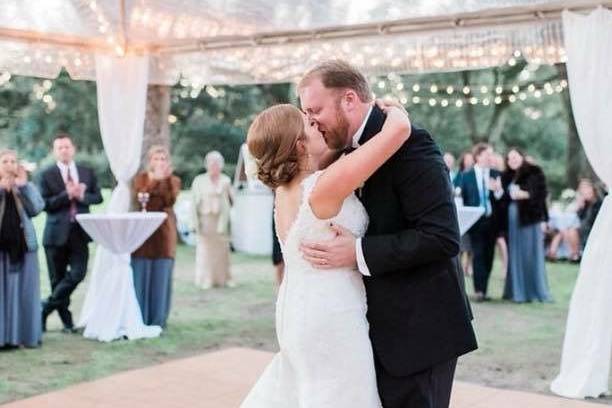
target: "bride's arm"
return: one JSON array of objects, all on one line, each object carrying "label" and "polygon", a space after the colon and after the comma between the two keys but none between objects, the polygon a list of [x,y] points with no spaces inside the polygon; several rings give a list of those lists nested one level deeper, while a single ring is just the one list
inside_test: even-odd
[{"label": "bride's arm", "polygon": [[387,116],[381,132],[350,154],[342,157],[327,168],[318,179],[309,198],[310,205],[314,214],[321,219],[328,219],[338,214],[345,199],[360,186],[380,167],[392,156],[397,152],[410,136],[411,130],[410,122],[405,111],[395,106],[388,106],[383,108]]}]

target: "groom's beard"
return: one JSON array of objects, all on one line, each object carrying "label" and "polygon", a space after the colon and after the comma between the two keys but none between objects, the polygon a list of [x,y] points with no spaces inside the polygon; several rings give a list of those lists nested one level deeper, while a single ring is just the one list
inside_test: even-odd
[{"label": "groom's beard", "polygon": [[336,115],[336,125],[332,128],[326,131],[325,134],[326,143],[331,149],[338,150],[346,148],[348,144],[347,140],[348,136],[349,123],[342,111],[337,106]]}]

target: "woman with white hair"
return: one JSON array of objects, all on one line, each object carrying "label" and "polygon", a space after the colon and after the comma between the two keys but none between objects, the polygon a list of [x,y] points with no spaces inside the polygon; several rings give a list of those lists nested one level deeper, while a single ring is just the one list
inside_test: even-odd
[{"label": "woman with white hair", "polygon": [[233,286],[230,271],[229,225],[230,219],[230,209],[232,204],[231,181],[229,177],[221,172],[224,166],[224,157],[217,151],[211,151],[205,157],[206,173],[197,176],[192,183],[193,215],[193,223],[197,236],[196,264],[195,283],[202,288]]}]

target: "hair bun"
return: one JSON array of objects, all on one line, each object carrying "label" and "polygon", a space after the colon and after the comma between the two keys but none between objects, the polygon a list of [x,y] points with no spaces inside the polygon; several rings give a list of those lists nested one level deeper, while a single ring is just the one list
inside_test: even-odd
[{"label": "hair bun", "polygon": [[299,161],[298,140],[306,138],[302,114],[296,107],[286,104],[272,106],[260,113],[251,124],[247,137],[248,149],[257,162],[257,178],[272,189],[291,181],[299,172]]}]

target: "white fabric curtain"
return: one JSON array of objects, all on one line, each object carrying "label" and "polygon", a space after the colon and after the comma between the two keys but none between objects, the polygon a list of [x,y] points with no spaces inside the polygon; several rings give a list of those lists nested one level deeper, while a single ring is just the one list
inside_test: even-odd
[{"label": "white fabric curtain", "polygon": [[142,143],[145,112],[149,62],[147,56],[137,57],[130,56],[122,58],[106,55],[96,55],[96,76],[98,113],[102,140],[110,164],[111,170],[118,182],[107,209],[111,213],[123,213],[129,211],[130,199],[129,182],[139,169]]},{"label": "white fabric curtain", "polygon": [[[112,172],[118,182],[107,207],[107,213],[125,213],[129,211],[130,203],[130,181],[139,168],[146,106],[146,95],[148,80],[149,57],[126,56],[121,58],[109,55],[95,55],[98,113],[102,139]],[[129,253],[116,254],[98,245],[88,290],[80,317],[79,326],[85,326],[84,336],[104,341],[108,341],[125,336],[129,338],[151,337],[159,335],[161,328],[144,326],[134,291],[133,279]]]},{"label": "white fabric curtain", "polygon": [[[612,254],[610,243],[612,231],[612,200],[609,195],[604,202],[589,237],[583,256],[579,274],[570,304],[562,355],[560,375],[552,382],[551,390],[560,395],[573,398],[596,397],[608,390],[612,341]],[[612,187],[612,116],[610,112],[612,105],[612,12],[601,8],[586,16],[568,12],[563,13],[564,35],[568,59],[567,66],[572,106],[580,138],[590,163],[597,174],[606,184],[608,188]]]}]

